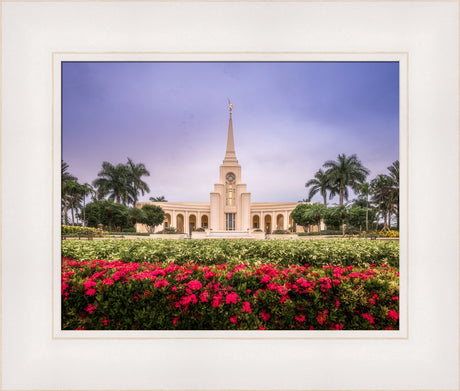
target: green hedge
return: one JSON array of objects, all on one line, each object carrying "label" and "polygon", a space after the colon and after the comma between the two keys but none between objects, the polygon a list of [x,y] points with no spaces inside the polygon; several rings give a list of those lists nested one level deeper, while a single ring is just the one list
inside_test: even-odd
[{"label": "green hedge", "polygon": [[110,260],[120,260],[131,262],[167,263],[173,261],[179,264],[193,262],[205,265],[228,263],[236,264],[241,263],[256,264],[271,263],[284,266],[308,264],[315,267],[333,264],[335,265],[367,267],[371,264],[381,265],[387,263],[393,267],[399,267],[399,241],[372,241],[352,239],[304,240],[300,239],[288,241],[226,240],[203,240],[195,239],[185,240],[141,239],[137,240],[121,239],[99,241],[62,241],[62,257],[81,260],[101,259]]},{"label": "green hedge", "polygon": [[398,329],[399,291],[399,273],[387,266],[365,269],[326,266],[319,269],[300,266],[281,267],[268,264],[256,266],[240,265],[221,265],[205,266],[193,263],[178,265],[124,263],[120,261],[73,261],[64,259],[62,273],[62,326],[64,330],[82,329],[93,330],[231,330],[235,329],[246,330],[270,329],[275,330],[373,330]]},{"label": "green hedge", "polygon": [[[77,233],[90,231],[94,233],[95,235],[99,235],[99,230],[95,228],[89,227],[74,226],[70,226],[62,225],[61,228],[61,235],[68,235]],[[101,233],[104,235],[108,234],[108,232],[104,231]]]}]

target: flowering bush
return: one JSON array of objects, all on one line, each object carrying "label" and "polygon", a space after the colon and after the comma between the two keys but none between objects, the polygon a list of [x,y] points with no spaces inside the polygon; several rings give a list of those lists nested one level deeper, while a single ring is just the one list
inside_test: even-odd
[{"label": "flowering bush", "polygon": [[112,260],[121,260],[133,262],[173,262],[180,264],[192,262],[204,265],[245,263],[251,265],[258,265],[269,263],[287,267],[292,264],[303,265],[307,263],[311,266],[318,267],[331,264],[335,265],[367,267],[371,264],[381,265],[386,264],[397,268],[399,264],[399,243],[395,241],[369,241],[354,239],[303,240],[279,241],[233,240],[194,240],[174,241],[158,239],[153,240],[137,239],[139,240],[119,239],[90,242],[86,241],[62,241],[62,257],[83,260],[99,259]]},{"label": "flowering bush", "polygon": [[387,231],[380,231],[377,233],[381,236],[392,238],[399,238],[399,231],[394,230],[391,230]]},{"label": "flowering bush", "polygon": [[270,264],[252,265],[244,264],[230,264],[202,265],[190,262],[181,265],[174,263],[165,264],[98,260],[77,261],[63,258],[62,263],[62,328],[66,330],[215,330],[370,330],[399,329],[399,273],[388,265],[374,266],[367,268],[348,267],[326,265],[321,268],[314,268],[307,265],[292,265],[285,267]]}]

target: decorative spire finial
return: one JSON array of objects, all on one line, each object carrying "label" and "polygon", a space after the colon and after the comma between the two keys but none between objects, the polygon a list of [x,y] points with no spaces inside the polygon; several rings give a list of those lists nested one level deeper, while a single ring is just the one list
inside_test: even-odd
[{"label": "decorative spire finial", "polygon": [[230,116],[232,113],[233,104],[231,102],[229,98],[228,97],[229,106]]}]

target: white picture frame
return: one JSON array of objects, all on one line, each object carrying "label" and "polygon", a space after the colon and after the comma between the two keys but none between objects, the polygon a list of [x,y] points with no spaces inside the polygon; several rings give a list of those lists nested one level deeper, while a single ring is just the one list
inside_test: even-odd
[{"label": "white picture frame", "polygon": [[[89,2],[58,2],[51,3],[2,2],[2,9],[2,302],[2,386],[4,390],[23,389],[328,389],[458,389],[458,90],[458,2],[447,1],[431,2],[260,2]],[[59,140],[55,138],[58,98],[55,93],[56,62],[63,56],[127,58],[131,61],[149,56],[160,58],[244,59],[316,58],[323,61],[365,58],[396,58],[405,65],[407,88],[403,88],[401,126],[406,122],[408,131],[401,140],[402,156],[407,152],[407,180],[406,209],[402,216],[408,221],[406,254],[409,267],[401,272],[407,280],[401,306],[408,309],[401,322],[404,327],[391,338],[377,338],[373,335],[319,335],[315,338],[248,335],[229,338],[223,334],[148,336],[102,335],[92,331],[89,337],[80,334],[60,335],[53,307],[56,303],[56,264],[50,261],[59,258],[58,233],[53,222],[59,215],[56,159],[59,155]],[[442,197],[437,203],[437,191],[425,188],[425,180],[443,186]],[[23,222],[32,213],[35,218],[24,227]],[[26,191],[21,187],[21,172],[27,184]],[[443,230],[425,230],[441,224]]]}]

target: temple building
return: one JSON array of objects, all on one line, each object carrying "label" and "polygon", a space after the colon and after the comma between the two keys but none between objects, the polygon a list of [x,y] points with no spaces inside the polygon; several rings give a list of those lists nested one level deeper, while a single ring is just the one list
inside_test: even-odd
[{"label": "temple building", "polygon": [[[249,236],[253,233],[262,231],[266,233],[271,233],[276,230],[286,230],[294,225],[290,215],[291,211],[300,203],[296,202],[251,202],[251,194],[242,180],[242,168],[237,159],[235,149],[232,116],[232,105],[230,102],[230,113],[227,138],[227,145],[224,159],[219,168],[219,182],[214,185],[214,190],[210,194],[210,202],[139,202],[135,205],[140,208],[145,204],[158,205],[165,211],[165,219],[163,225],[155,227],[155,232],[170,227],[175,227],[178,232],[190,235],[199,228],[203,228],[209,237],[228,236]],[[137,232],[147,232],[147,227],[137,224]]]}]

